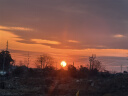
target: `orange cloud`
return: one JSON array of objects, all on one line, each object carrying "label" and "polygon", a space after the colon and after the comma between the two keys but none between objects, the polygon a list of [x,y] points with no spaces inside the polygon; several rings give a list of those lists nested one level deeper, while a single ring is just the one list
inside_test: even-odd
[{"label": "orange cloud", "polygon": [[118,56],[125,57],[126,55],[127,52],[128,54],[128,50],[124,49],[83,49],[81,50],[77,49],[79,50],[73,49],[61,49],[51,48],[50,46],[39,44],[39,43],[55,44],[60,44],[60,42],[48,40],[36,39],[32,39],[32,41],[34,41],[38,43],[38,44],[29,44],[18,42],[16,41],[20,40],[24,40],[18,36],[8,31],[6,31],[0,30],[0,41],[1,49],[5,49],[7,40],[9,41],[9,49],[18,50],[26,51],[39,52],[44,52],[56,54],[60,54],[62,57],[66,55],[66,56],[71,55],[79,55],[90,56],[92,54],[97,54],[99,56]]},{"label": "orange cloud", "polygon": [[68,40],[68,42],[73,43],[79,43],[79,41],[73,40]]},{"label": "orange cloud", "polygon": [[33,31],[33,29],[21,27],[13,27],[1,26],[0,24],[0,30],[15,30],[28,31]]},{"label": "orange cloud", "polygon": [[117,34],[112,37],[118,38],[122,38],[126,36],[119,34]]},{"label": "orange cloud", "polygon": [[[74,49],[60,49],[52,48],[49,46],[41,44],[39,43],[55,44],[60,44],[60,42],[48,40],[37,39],[33,39],[33,41],[37,42],[37,44],[26,44],[28,43],[16,42],[19,40],[24,40],[18,36],[8,31],[0,30],[0,49],[5,49],[6,47],[6,43],[8,39],[9,43],[9,49],[16,50],[25,51],[29,51],[31,55],[31,52],[36,52],[39,54],[37,55],[33,55],[31,58],[32,62],[31,60],[31,64],[30,66],[32,66],[32,63],[33,65],[35,59],[36,59],[38,55],[41,55],[43,53],[47,53],[51,55],[52,56],[57,59],[58,63],[59,62],[63,60],[67,61],[68,63],[69,64],[73,64],[71,63],[79,58],[75,58],[74,60],[73,56],[79,56],[77,57],[84,56],[91,56],[92,54],[96,54],[98,56],[111,56],[126,57],[128,52],[128,50],[126,49],[83,49],[79,50],[78,48],[78,50]],[[14,54],[11,53],[14,59],[18,61],[17,62],[21,59],[24,59],[24,56],[19,55],[22,53],[18,53],[18,52]],[[77,62],[77,64],[82,64],[79,62]]]},{"label": "orange cloud", "polygon": [[31,39],[31,41],[33,41],[37,43],[41,43],[50,44],[56,44],[54,45],[62,44],[60,42],[56,41],[49,40],[37,39]]}]

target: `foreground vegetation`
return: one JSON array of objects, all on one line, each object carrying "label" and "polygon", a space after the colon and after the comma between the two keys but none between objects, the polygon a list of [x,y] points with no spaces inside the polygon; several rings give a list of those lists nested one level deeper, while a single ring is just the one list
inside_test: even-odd
[{"label": "foreground vegetation", "polygon": [[[6,61],[5,63],[7,67],[5,68],[7,72],[7,74],[5,75],[1,75],[0,78],[0,96],[75,96],[77,92],[79,92],[79,96],[127,96],[128,94],[128,76],[127,72],[123,73],[110,74],[108,71],[100,71],[101,67],[100,62],[96,60],[98,67],[97,65],[92,64],[90,68],[87,68],[82,66],[78,69],[73,65],[69,65],[67,70],[62,69],[56,70],[52,65],[51,67],[51,62],[49,59],[49,64],[42,65],[45,63],[43,63],[44,59],[39,59],[41,63],[41,67],[35,68],[29,68],[25,66],[14,66],[13,63],[14,61],[9,53],[10,52],[6,52],[6,56],[8,54],[10,59],[8,60],[7,57],[6,58],[8,61],[8,65]],[[3,64],[2,60],[5,53],[3,51],[0,55],[2,59],[0,59],[2,63]],[[45,58],[45,62],[47,61]]]},{"label": "foreground vegetation", "polygon": [[28,68],[24,66],[19,66],[21,67],[16,67],[14,71],[7,77],[4,80],[4,88],[1,84],[0,89],[0,95],[3,96],[7,95],[10,96],[75,96],[78,91],[80,92],[79,95],[80,96],[127,96],[128,92],[128,83],[127,78],[128,80],[128,75],[127,73],[125,74],[120,73],[116,74],[111,74],[108,72],[99,72],[95,70],[91,71],[90,71],[85,67],[81,67],[81,68],[77,70],[72,68],[73,69],[63,70],[65,69],[56,70],[52,67],[46,67],[43,69],[34,69]]}]

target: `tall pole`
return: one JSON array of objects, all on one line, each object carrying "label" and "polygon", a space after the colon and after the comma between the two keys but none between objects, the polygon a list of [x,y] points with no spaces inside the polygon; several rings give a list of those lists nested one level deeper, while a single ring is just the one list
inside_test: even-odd
[{"label": "tall pole", "polygon": [[[41,70],[42,68],[42,55],[40,59],[41,59]],[[44,64],[43,67],[44,69]]]},{"label": "tall pole", "polygon": [[27,68],[29,65],[29,51],[28,54],[28,61]]},{"label": "tall pole", "polygon": [[3,73],[4,75],[4,71],[5,63],[6,53],[8,50],[8,42],[7,40],[6,51],[4,51],[3,58]]},{"label": "tall pole", "polygon": [[[128,65],[127,67],[127,73],[128,71]],[[128,53],[127,52],[127,54],[128,54]],[[128,57],[128,56],[127,55],[127,57]],[[127,58],[127,60],[128,60],[128,59]]]},{"label": "tall pole", "polygon": [[57,69],[57,61],[56,63],[56,71]]},{"label": "tall pole", "polygon": [[8,42],[7,40],[6,51],[8,51]]},{"label": "tall pole", "polygon": [[90,65],[90,70],[93,70],[94,62],[94,61],[96,57],[96,55],[94,54],[92,54],[92,57],[89,57]]},{"label": "tall pole", "polygon": [[121,65],[121,74],[122,72],[122,63]]},{"label": "tall pole", "polygon": [[91,65],[92,59],[93,58],[89,57],[90,65],[90,71],[91,69]]},{"label": "tall pole", "polygon": [[5,51],[3,55],[4,55],[3,59],[4,57],[3,64],[3,73],[4,75],[4,70],[5,58],[5,53],[6,55]]}]

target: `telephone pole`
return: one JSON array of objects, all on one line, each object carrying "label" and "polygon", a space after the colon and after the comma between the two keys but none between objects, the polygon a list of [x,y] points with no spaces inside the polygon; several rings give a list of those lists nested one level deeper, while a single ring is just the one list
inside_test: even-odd
[{"label": "telephone pole", "polygon": [[74,63],[73,61],[73,65],[74,67]]},{"label": "telephone pole", "polygon": [[92,54],[92,57],[89,57],[90,65],[90,70],[92,70],[93,69],[94,61],[96,57],[96,54]]},{"label": "telephone pole", "polygon": [[121,65],[121,74],[122,72],[122,63]]},{"label": "telephone pole", "polygon": [[57,69],[57,61],[56,63],[56,71]]},{"label": "telephone pole", "polygon": [[3,55],[4,55],[3,64],[3,76],[4,74],[4,68],[5,70],[4,66],[5,68],[5,63],[6,53],[8,50],[8,42],[7,40],[6,50]]},{"label": "telephone pole", "polygon": [[8,51],[8,41],[7,39],[6,51]]},{"label": "telephone pole", "polygon": [[27,68],[29,65],[29,51],[28,54],[28,59]]}]

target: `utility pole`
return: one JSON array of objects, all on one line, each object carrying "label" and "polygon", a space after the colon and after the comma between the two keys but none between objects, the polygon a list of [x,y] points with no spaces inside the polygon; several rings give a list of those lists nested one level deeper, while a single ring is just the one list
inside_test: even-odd
[{"label": "utility pole", "polygon": [[56,63],[56,71],[57,69],[57,61]]},{"label": "utility pole", "polygon": [[92,61],[92,57],[89,57],[90,65],[90,69],[91,71]]},{"label": "utility pole", "polygon": [[5,63],[6,53],[8,50],[8,42],[7,40],[6,50],[3,55],[4,55],[3,59],[4,57],[3,62],[3,73],[4,75],[4,71]]},{"label": "utility pole", "polygon": [[[128,71],[128,65],[127,67],[127,73]],[[128,54],[128,53],[127,52],[127,54]],[[128,57],[128,56],[127,55],[127,57]],[[128,60],[128,59],[127,58],[127,60]]]},{"label": "utility pole", "polygon": [[29,65],[29,51],[28,53],[28,58],[27,69]]},{"label": "utility pole", "polygon": [[[40,60],[41,64],[41,68],[42,70],[42,65],[43,59],[41,54]],[[44,69],[44,65],[43,63],[43,67]]]},{"label": "utility pole", "polygon": [[4,56],[3,65],[3,75],[4,73],[4,68],[5,62],[6,52],[4,52]]},{"label": "utility pole", "polygon": [[93,68],[94,61],[96,57],[96,55],[94,54],[92,54],[92,57],[89,57],[90,65],[90,70],[94,69]]},{"label": "utility pole", "polygon": [[121,74],[122,72],[122,63],[121,65]]},{"label": "utility pole", "polygon": [[6,51],[8,51],[8,42],[7,40]]}]

